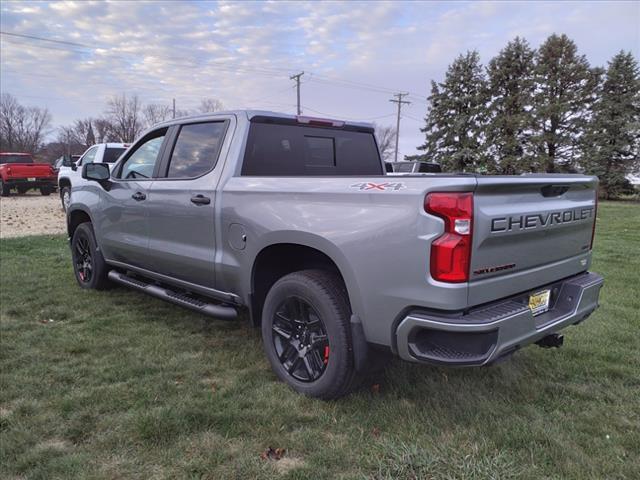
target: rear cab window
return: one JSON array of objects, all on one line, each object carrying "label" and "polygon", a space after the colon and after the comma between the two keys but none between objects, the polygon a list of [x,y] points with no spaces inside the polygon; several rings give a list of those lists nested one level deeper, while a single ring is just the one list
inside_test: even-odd
[{"label": "rear cab window", "polygon": [[383,167],[372,130],[362,128],[350,127],[343,128],[339,127],[311,126],[286,119],[282,120],[269,118],[264,121],[260,118],[252,119],[241,174],[245,176],[311,176],[315,175],[338,176],[376,176],[384,174]]},{"label": "rear cab window", "polygon": [[4,154],[0,156],[0,164],[17,163],[24,163],[22,164],[30,163],[34,163],[33,158],[29,155],[18,155]]}]

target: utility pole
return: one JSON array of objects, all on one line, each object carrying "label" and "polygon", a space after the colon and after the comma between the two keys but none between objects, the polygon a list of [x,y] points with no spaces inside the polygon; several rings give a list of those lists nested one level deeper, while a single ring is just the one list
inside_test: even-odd
[{"label": "utility pole", "polygon": [[300,91],[300,77],[305,74],[303,70],[301,73],[294,75],[291,76],[290,79],[293,80],[295,79],[296,83],[297,93],[297,115],[301,115],[302,111],[301,112]]},{"label": "utility pole", "polygon": [[397,118],[396,131],[395,148],[395,152],[394,161],[397,162],[398,160],[398,154],[399,132],[400,124],[401,108],[403,104],[409,105],[411,102],[402,99],[403,97],[408,95],[408,93],[398,93],[394,95],[395,99],[388,100],[393,103],[397,103]]},{"label": "utility pole", "polygon": [[176,115],[176,107],[175,98],[173,98],[173,100],[172,105],[173,103],[172,110],[172,118],[175,119]]}]

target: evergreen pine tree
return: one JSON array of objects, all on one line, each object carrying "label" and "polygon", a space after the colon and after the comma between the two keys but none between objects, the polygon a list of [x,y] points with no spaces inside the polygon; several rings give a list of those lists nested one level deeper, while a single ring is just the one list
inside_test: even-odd
[{"label": "evergreen pine tree", "polygon": [[534,111],[537,131],[534,140],[537,150],[538,165],[534,167],[548,173],[571,170],[578,157],[578,148],[594,98],[595,87],[598,79],[598,70],[591,70],[585,56],[578,55],[575,43],[566,36],[553,34],[541,45],[536,55],[536,89]]},{"label": "evergreen pine tree", "polygon": [[429,110],[426,119],[426,125],[421,131],[426,134],[426,142],[417,149],[425,151],[424,158],[441,163],[444,171],[474,171],[486,169],[486,156],[483,150],[484,143],[483,130],[486,117],[486,81],[478,52],[472,51],[458,57],[449,67],[443,83],[431,82],[431,94],[428,98]]},{"label": "evergreen pine tree", "polygon": [[526,40],[516,37],[490,62],[487,70],[490,101],[489,106],[489,119],[486,130],[487,150],[490,156],[494,159],[496,172],[503,174],[516,174],[534,170],[533,160],[534,154],[531,139],[533,132],[533,105],[535,88],[534,73],[534,53]]},{"label": "evergreen pine tree", "polygon": [[640,168],[640,72],[638,63],[630,52],[620,51],[609,63],[598,101],[594,107],[594,113],[583,142],[583,164],[586,172],[599,176],[602,192],[608,198],[618,195],[628,184],[625,175],[638,172]]}]

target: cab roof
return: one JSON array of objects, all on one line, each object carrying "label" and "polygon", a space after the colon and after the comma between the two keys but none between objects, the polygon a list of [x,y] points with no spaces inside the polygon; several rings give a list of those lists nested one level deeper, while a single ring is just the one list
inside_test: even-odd
[{"label": "cab roof", "polygon": [[271,111],[246,109],[242,110],[233,110],[213,112],[187,116],[173,119],[158,123],[153,127],[168,126],[185,123],[196,120],[203,120],[214,119],[219,116],[234,115],[239,117],[244,116],[250,121],[255,118],[270,118],[305,124],[311,124],[320,125],[323,123],[336,127],[347,126],[362,129],[375,129],[372,123],[348,121],[336,119],[302,115],[299,116],[285,113]]}]

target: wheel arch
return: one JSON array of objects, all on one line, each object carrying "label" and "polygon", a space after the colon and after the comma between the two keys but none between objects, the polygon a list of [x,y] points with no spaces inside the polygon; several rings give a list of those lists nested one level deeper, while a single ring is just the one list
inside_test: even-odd
[{"label": "wheel arch", "polygon": [[58,180],[58,185],[60,190],[65,187],[71,187],[71,183],[70,179],[66,177],[63,177]]},{"label": "wheel arch", "polygon": [[339,277],[344,285],[352,313],[360,310],[360,297],[355,278],[350,268],[339,252],[336,246],[325,239],[321,239],[330,245],[320,246],[317,241],[309,242],[298,238],[294,241],[277,241],[264,246],[255,257],[252,265],[250,279],[250,321],[255,327],[261,323],[262,307],[267,294],[272,285],[279,279],[288,274],[297,271],[316,268],[331,271]]},{"label": "wheel arch", "polygon": [[68,235],[71,240],[75,231],[80,224],[87,222],[93,223],[92,217],[86,210],[82,209],[75,209],[69,212],[68,211],[67,222],[67,229]]}]

